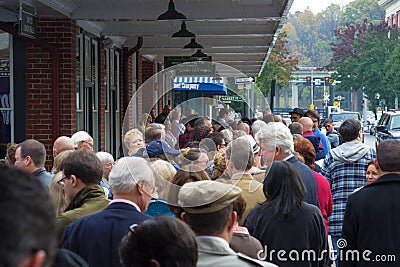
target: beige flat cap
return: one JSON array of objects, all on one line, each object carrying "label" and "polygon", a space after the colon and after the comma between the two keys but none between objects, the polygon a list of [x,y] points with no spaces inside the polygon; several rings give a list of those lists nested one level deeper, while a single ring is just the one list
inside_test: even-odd
[{"label": "beige flat cap", "polygon": [[227,184],[215,181],[210,181],[199,181],[195,182],[187,183],[183,185],[179,192],[179,196],[178,204],[187,212],[193,214],[201,214],[212,213],[221,210],[229,205],[238,198],[242,191],[240,188],[230,184]]}]

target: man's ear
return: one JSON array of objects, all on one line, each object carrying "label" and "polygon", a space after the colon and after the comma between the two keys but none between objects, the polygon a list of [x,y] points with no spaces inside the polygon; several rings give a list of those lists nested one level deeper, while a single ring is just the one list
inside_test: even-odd
[{"label": "man's ear", "polygon": [[187,219],[186,214],[185,212],[182,212],[180,216],[181,216],[181,220],[185,222],[186,223],[187,223]]},{"label": "man's ear", "polygon": [[24,159],[25,166],[29,166],[32,162],[33,165],[33,162],[31,156],[26,156]]},{"label": "man's ear", "polygon": [[280,155],[282,151],[282,149],[278,146],[276,146],[275,149],[274,155],[274,159],[272,160],[278,159],[276,160],[280,160],[280,158],[278,158]]},{"label": "man's ear", "polygon": [[237,212],[235,211],[233,211],[230,216],[228,222],[228,230],[231,231],[231,228],[232,230],[237,220]]},{"label": "man's ear", "polygon": [[41,267],[46,258],[46,253],[42,250],[39,251],[26,256],[18,266],[19,267]]},{"label": "man's ear", "polygon": [[70,180],[71,178],[71,182],[72,186],[77,186],[78,182],[78,178],[74,175],[72,173]]},{"label": "man's ear", "polygon": [[136,188],[139,194],[142,195],[143,194],[143,190],[141,184],[140,186],[139,182],[136,184]]}]

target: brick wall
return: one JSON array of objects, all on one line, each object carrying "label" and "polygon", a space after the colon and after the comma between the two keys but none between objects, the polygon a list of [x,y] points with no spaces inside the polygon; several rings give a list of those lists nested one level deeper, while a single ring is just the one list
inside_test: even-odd
[{"label": "brick wall", "polygon": [[147,80],[153,76],[156,72],[156,68],[155,63],[144,58],[142,58],[141,63],[143,63],[139,67],[141,70],[141,81],[142,83],[138,85],[140,86],[145,85],[145,87],[143,87],[142,94],[142,110],[143,114],[144,112],[149,113],[149,112],[153,106],[155,101],[154,80],[147,83],[146,82]]},{"label": "brick wall", "polygon": [[59,78],[60,128],[60,135],[64,135],[71,136],[76,130],[75,86],[76,66],[75,62],[76,42],[76,25],[74,21],[68,20],[60,20],[46,19],[40,18],[37,24],[37,38],[42,41],[50,44],[56,48],[59,53],[59,66],[52,66],[52,54],[40,47],[27,43],[26,48],[26,139],[33,138],[41,142],[46,146],[47,156],[46,166],[52,166],[52,144],[53,140],[52,131],[53,124],[52,117],[52,68],[59,68]]}]

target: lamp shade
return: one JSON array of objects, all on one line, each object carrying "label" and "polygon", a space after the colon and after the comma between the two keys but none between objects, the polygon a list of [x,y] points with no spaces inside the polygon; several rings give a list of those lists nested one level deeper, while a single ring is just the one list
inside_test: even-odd
[{"label": "lamp shade", "polygon": [[181,25],[181,29],[177,32],[172,35],[173,38],[176,38],[181,37],[179,38],[188,37],[195,37],[195,34],[191,32],[186,29],[186,25],[185,21],[182,21]]},{"label": "lamp shade", "polygon": [[187,18],[184,14],[180,13],[175,10],[175,6],[173,0],[170,0],[169,4],[168,9],[165,13],[161,14],[157,19],[158,20],[174,20],[185,19]]},{"label": "lamp shade", "polygon": [[197,52],[190,56],[196,58],[201,58],[208,57],[208,55],[202,52],[201,49],[198,49]]},{"label": "lamp shade", "polygon": [[198,44],[195,40],[195,38],[191,38],[191,41],[182,48],[185,49],[202,49],[203,47],[202,45]]}]

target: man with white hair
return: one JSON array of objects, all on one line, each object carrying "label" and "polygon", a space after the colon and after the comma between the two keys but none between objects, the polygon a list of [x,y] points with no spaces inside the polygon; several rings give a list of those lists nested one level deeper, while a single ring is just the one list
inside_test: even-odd
[{"label": "man with white hair", "polygon": [[87,132],[83,131],[78,131],[71,136],[71,138],[74,144],[74,148],[77,149],[86,149],[92,151],[93,151],[93,147],[94,143],[93,144],[93,139]]},{"label": "man with white hair", "polygon": [[251,125],[252,131],[254,136],[259,132],[262,127],[266,126],[267,123],[262,120],[257,120],[253,122],[252,127]]},{"label": "man with white hair", "polygon": [[101,187],[102,186],[106,196],[110,199],[114,198],[110,189],[109,176],[114,164],[114,160],[113,156],[110,153],[102,151],[95,154],[99,158],[103,168],[103,172],[102,179],[100,182]]},{"label": "man with white hair", "polygon": [[305,199],[306,203],[312,204],[319,207],[319,204],[317,196],[317,185],[313,174],[310,168],[301,162],[293,155],[294,147],[293,139],[289,129],[282,122],[274,122],[268,124],[257,133],[256,138],[261,149],[261,153],[264,162],[270,165],[273,161],[284,160],[292,163],[295,168],[298,172],[305,186],[307,191]]},{"label": "man with white hair", "polygon": [[133,224],[138,224],[151,217],[144,214],[152,198],[156,197],[155,182],[153,174],[147,163],[143,158],[135,157],[124,157],[119,159],[110,174],[109,178],[111,189],[114,195],[114,199],[109,206],[99,213],[84,217],[80,219],[68,226],[65,232],[62,247],[73,251],[78,254],[86,260],[90,266],[117,267],[122,266],[119,260],[118,251],[119,244],[122,238]]}]

